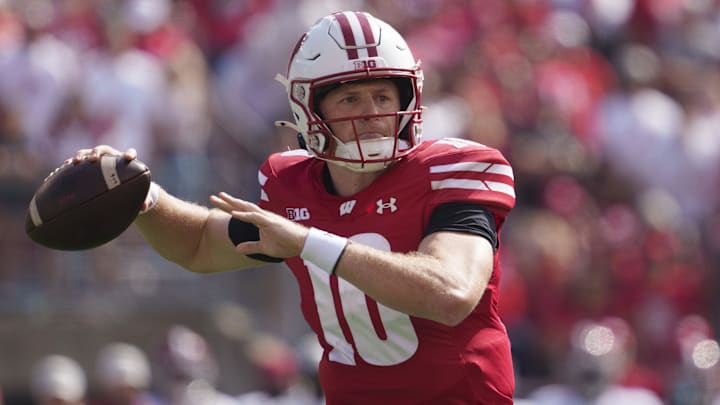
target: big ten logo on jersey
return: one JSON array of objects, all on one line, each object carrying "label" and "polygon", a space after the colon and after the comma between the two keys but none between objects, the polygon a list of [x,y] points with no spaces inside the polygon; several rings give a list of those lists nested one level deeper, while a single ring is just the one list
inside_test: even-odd
[{"label": "big ten logo on jersey", "polygon": [[374,60],[354,60],[353,64],[356,70],[362,70],[366,69],[375,68],[377,67],[377,62]]},{"label": "big ten logo on jersey", "polygon": [[309,210],[306,208],[286,208],[286,212],[287,218],[294,221],[309,220],[310,216]]}]

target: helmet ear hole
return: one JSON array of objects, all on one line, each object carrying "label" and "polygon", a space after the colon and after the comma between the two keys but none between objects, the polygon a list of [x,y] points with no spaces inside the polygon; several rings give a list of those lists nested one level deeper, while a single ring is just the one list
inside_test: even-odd
[{"label": "helmet ear hole", "polygon": [[303,136],[301,133],[299,133],[297,134],[297,138],[298,144],[300,149],[307,150],[307,145]]},{"label": "helmet ear hole", "polygon": [[306,147],[310,147],[312,149],[322,153],[325,153],[329,143],[327,140],[327,136],[315,133],[309,135],[307,140],[309,143],[309,145],[306,144]]},{"label": "helmet ear hole", "polygon": [[390,78],[397,88],[400,99],[401,110],[407,110],[410,108],[410,104],[414,98],[415,95],[412,81],[407,78],[397,78]]}]

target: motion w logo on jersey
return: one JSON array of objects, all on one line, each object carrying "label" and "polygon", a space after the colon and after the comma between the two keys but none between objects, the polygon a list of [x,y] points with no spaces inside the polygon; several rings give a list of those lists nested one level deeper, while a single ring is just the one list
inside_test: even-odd
[{"label": "motion w logo on jersey", "polygon": [[351,214],[356,204],[356,200],[351,200],[342,203],[339,208],[339,215],[342,216],[346,215]]},{"label": "motion w logo on jersey", "polygon": [[286,212],[287,218],[294,221],[309,220],[310,218],[310,214],[308,208],[286,208]]}]

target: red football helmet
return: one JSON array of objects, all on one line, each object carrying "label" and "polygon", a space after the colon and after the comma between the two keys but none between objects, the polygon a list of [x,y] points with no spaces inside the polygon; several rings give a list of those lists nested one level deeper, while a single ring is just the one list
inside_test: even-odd
[{"label": "red football helmet", "polygon": [[[299,40],[289,62],[287,79],[279,74],[277,78],[285,86],[296,125],[283,121],[277,123],[296,129],[310,155],[362,172],[377,171],[410,152],[420,142],[422,123],[422,109],[420,103],[423,77],[419,62],[413,56],[404,39],[393,27],[365,12],[346,12],[333,13],[319,20]],[[352,81],[372,79],[378,78],[390,79],[397,85],[401,99],[401,111],[391,114],[366,115],[343,118],[348,121],[393,115],[397,118],[395,136],[361,141],[356,134],[354,142],[343,143],[329,129],[328,122],[319,115],[317,109],[319,95],[338,85]]]}]

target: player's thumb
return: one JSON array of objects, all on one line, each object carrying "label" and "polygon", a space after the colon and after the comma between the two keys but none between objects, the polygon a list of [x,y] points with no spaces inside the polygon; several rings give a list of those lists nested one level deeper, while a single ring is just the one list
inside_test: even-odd
[{"label": "player's thumb", "polygon": [[236,245],[235,250],[237,253],[246,255],[253,254],[266,254],[266,252],[261,251],[261,243],[258,241],[246,241],[248,242],[243,242]]}]

